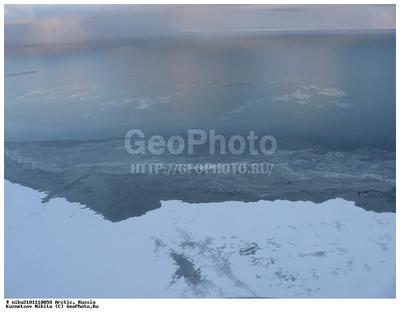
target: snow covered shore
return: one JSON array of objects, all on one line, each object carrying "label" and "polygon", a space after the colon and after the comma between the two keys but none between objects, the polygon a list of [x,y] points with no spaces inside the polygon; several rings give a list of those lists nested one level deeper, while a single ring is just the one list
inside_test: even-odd
[{"label": "snow covered shore", "polygon": [[317,204],[311,202],[273,201],[244,202],[230,201],[220,203],[190,204],[179,201],[163,201],[161,208],[136,217],[115,223],[105,220],[101,216],[77,203],[70,203],[61,198],[52,199],[46,203],[40,203],[45,194],[5,180],[5,297],[14,297],[395,297],[395,213],[382,213],[368,212],[343,199],[336,199]]}]

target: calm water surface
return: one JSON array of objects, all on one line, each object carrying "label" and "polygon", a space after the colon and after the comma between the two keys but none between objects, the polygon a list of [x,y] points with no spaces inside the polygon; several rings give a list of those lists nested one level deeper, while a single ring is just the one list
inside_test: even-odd
[{"label": "calm water surface", "polygon": [[60,45],[7,48],[5,63],[5,100],[6,140],[96,139],[122,137],[130,128],[140,128],[149,133],[182,133],[188,128],[214,128],[217,132],[247,134],[250,129],[275,136],[279,140],[299,140],[337,149],[351,149],[369,146],[390,150],[395,149],[395,33],[358,34],[293,34],[217,37],[181,37],[73,45]]}]

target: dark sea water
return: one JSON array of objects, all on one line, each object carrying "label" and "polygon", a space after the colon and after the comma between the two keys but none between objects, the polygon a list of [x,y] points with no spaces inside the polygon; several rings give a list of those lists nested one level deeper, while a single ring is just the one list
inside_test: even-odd
[{"label": "dark sea water", "polygon": [[5,59],[5,136],[7,141],[98,139],[121,137],[131,128],[140,128],[149,133],[169,134],[185,132],[187,128],[214,128],[216,132],[246,134],[251,130],[272,135],[279,141],[302,141],[335,149],[352,149],[372,147],[393,151],[395,147],[395,32],[357,33],[343,33],[267,34],[223,36],[188,36],[145,39],[121,42],[102,42],[86,44],[33,46],[7,48]]},{"label": "dark sea water", "polygon": [[[196,203],[230,201],[284,200],[321,202],[336,198],[344,198],[365,209],[379,212],[395,210],[395,34],[390,32],[360,33],[332,33],[276,33],[272,34],[208,36],[202,35],[144,39],[125,42],[101,42],[88,44],[18,47],[6,49],[5,106],[5,179],[47,193],[45,201],[59,197],[82,204],[102,214],[104,218],[115,222],[142,215],[161,206],[161,200],[179,200]],[[166,137],[173,134],[185,135],[188,128],[215,129],[216,134],[247,135],[251,129],[259,136],[266,134],[276,137],[278,150],[273,155],[213,155],[206,146],[194,155],[175,155],[129,154],[123,144],[127,130],[141,128],[148,138],[155,133]],[[178,173],[173,176],[137,174],[131,170],[132,163],[182,163],[269,163],[275,167],[269,174],[239,175]]]}]

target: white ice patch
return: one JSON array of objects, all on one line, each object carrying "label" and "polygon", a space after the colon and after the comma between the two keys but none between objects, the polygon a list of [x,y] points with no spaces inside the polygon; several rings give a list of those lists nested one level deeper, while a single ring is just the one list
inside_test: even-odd
[{"label": "white ice patch", "polygon": [[135,98],[126,97],[118,100],[108,102],[108,105],[123,106],[133,104],[132,107],[138,110],[144,110],[148,109],[152,106],[158,104],[166,104],[171,102],[171,100],[172,96],[161,96],[157,97],[153,97]]},{"label": "white ice patch", "polygon": [[200,204],[189,204],[178,201],[162,201],[162,207],[145,215],[116,223],[106,221],[92,211],[59,198],[43,204],[39,201],[45,194],[5,181],[5,297],[179,297],[183,296],[230,297],[256,296],[261,297],[395,297],[395,214],[367,212],[348,201],[337,199],[318,204],[310,202],[262,201],[249,203],[231,202]]},{"label": "white ice patch", "polygon": [[297,100],[304,101],[305,101],[311,98],[312,96],[312,95],[304,93],[303,93],[299,90],[298,90],[291,95]]},{"label": "white ice patch", "polygon": [[156,102],[148,98],[144,98],[139,100],[138,99],[138,104],[135,108],[139,110],[143,110],[148,109],[153,105],[156,103]]},{"label": "white ice patch", "polygon": [[17,96],[16,95],[15,100],[19,101],[20,100],[29,98],[32,99],[49,99],[55,95],[55,91],[54,90],[44,89],[34,89],[36,90],[31,90],[22,95]]},{"label": "white ice patch", "polygon": [[89,91],[84,91],[84,92],[72,94],[71,93],[70,98],[82,100],[86,100],[89,99],[90,95],[89,97]]},{"label": "white ice patch", "polygon": [[[275,96],[271,98],[271,102],[289,102],[291,101],[301,105],[309,104],[309,100],[322,97],[333,98],[340,98],[346,95],[346,93],[338,88],[330,87],[320,87],[316,85],[308,85],[310,86],[303,85],[303,81],[302,83],[295,92],[279,96]],[[352,106],[348,104],[341,102],[334,101],[327,104],[334,104],[341,108],[347,108]],[[323,107],[320,102],[315,106],[319,108]]]},{"label": "white ice patch", "polygon": [[282,102],[291,101],[292,99],[291,95],[286,94],[286,95],[272,97],[271,100],[273,102]]},{"label": "white ice patch", "polygon": [[336,88],[323,88],[319,90],[318,93],[319,94],[332,97],[342,97],[346,95],[347,94],[343,91]]}]

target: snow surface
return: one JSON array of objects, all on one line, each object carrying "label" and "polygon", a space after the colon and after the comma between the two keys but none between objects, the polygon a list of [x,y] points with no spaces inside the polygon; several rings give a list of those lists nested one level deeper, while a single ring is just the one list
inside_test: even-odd
[{"label": "snow surface", "polygon": [[162,202],[162,208],[114,224],[76,203],[69,203],[60,197],[41,204],[44,194],[5,180],[5,296],[10,297],[395,297],[395,214],[368,212],[345,200],[336,199],[317,204],[310,202],[271,201],[192,204],[175,201]]}]

